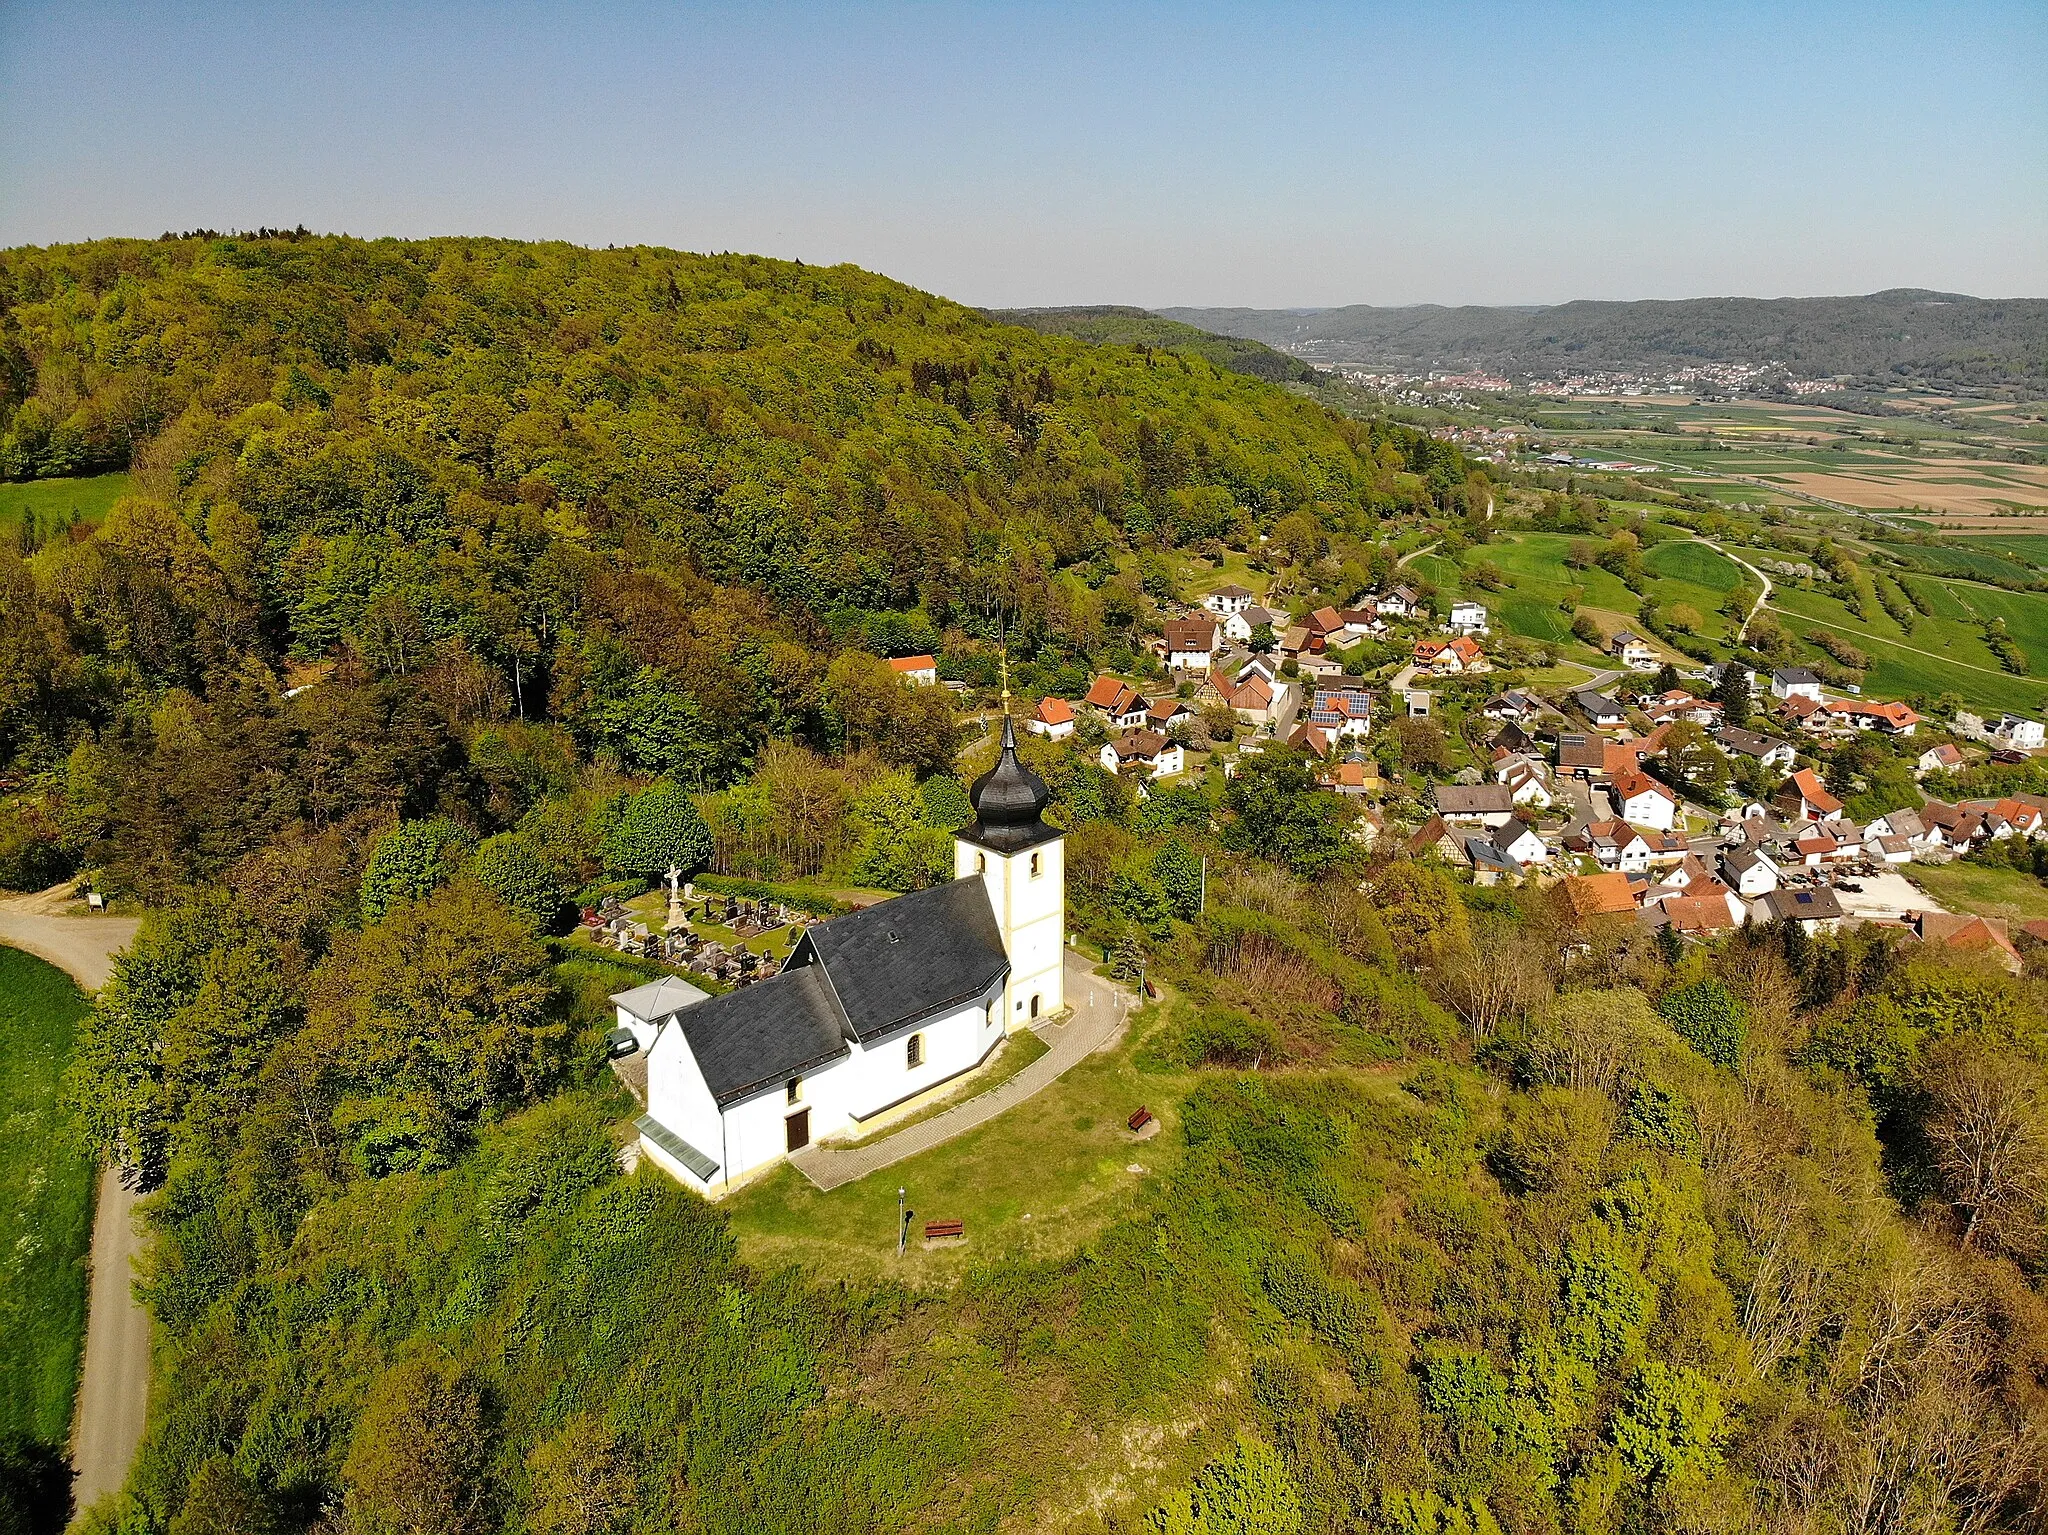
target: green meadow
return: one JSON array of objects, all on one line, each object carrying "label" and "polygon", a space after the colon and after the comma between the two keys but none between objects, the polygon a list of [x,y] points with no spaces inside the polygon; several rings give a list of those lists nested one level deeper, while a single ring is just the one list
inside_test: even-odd
[{"label": "green meadow", "polygon": [[89,477],[0,483],[0,529],[10,531],[23,519],[24,513],[32,511],[45,526],[61,515],[72,513],[79,522],[91,524],[102,520],[115,501],[129,493],[132,484],[128,473],[118,472]]},{"label": "green meadow", "polygon": [[92,1220],[95,1167],[91,1158],[70,1146],[60,1102],[60,1079],[70,1056],[85,998],[62,972],[18,950],[0,947],[0,1152],[0,1438],[16,1433],[58,1448],[66,1442],[79,1370],[86,1303],[86,1265]]}]

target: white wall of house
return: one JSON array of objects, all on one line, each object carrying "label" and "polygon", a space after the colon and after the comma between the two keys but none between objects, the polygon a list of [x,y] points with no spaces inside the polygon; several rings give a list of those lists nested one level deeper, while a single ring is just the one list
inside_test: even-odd
[{"label": "white wall of house", "polygon": [[1670,830],[1675,823],[1676,805],[1667,795],[1645,790],[1624,801],[1621,806],[1621,819],[1633,825],[1659,830]]}]

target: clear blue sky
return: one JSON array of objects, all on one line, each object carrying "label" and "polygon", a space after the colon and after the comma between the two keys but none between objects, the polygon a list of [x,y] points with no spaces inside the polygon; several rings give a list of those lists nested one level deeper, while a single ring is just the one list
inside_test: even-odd
[{"label": "clear blue sky", "polygon": [[0,1],[0,245],[275,223],[368,234],[492,233],[852,261],[969,302],[1302,305],[1842,293],[1915,285],[1995,296],[2048,296],[2048,0],[1978,3],[1144,5],[590,5],[117,3]]}]

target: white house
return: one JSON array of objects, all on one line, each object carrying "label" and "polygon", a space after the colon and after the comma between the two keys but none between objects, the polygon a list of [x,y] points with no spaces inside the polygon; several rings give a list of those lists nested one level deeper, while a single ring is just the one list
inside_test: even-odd
[{"label": "white house", "polygon": [[1554,801],[1548,782],[1547,764],[1520,754],[1509,754],[1494,763],[1494,781],[1507,787],[1516,805],[1541,810],[1549,809]]},{"label": "white house", "polygon": [[1254,594],[1243,586],[1232,583],[1220,587],[1204,595],[1201,599],[1202,606],[1219,618],[1240,613],[1253,604]]},{"label": "white house", "polygon": [[1988,732],[1993,740],[2011,750],[2031,750],[2041,748],[2048,736],[2042,722],[2004,713],[1993,723]]},{"label": "white house", "polygon": [[1916,777],[1923,777],[1931,773],[1956,771],[1964,766],[1965,760],[1960,750],[1954,744],[1944,742],[1928,749],[1919,756],[1916,763]]},{"label": "white house", "polygon": [[1804,697],[1817,704],[1823,702],[1821,682],[1817,674],[1806,668],[1789,667],[1776,669],[1771,675],[1770,690],[1773,697],[1781,700],[1796,697]]},{"label": "white house", "polygon": [[1751,758],[1767,769],[1788,771],[1797,757],[1792,743],[1737,727],[1725,726],[1714,733],[1714,739],[1724,752]]},{"label": "white house", "polygon": [[1588,823],[1564,837],[1563,846],[1571,852],[1592,856],[1603,869],[1639,873],[1648,869],[1652,860],[1652,849],[1637,830],[1621,820],[1602,820]]},{"label": "white house", "polygon": [[1657,666],[1658,660],[1656,649],[1640,636],[1626,629],[1615,632],[1608,642],[1609,651],[1629,670],[1648,670]]},{"label": "white house", "polygon": [[1134,766],[1144,769],[1149,777],[1156,779],[1178,774],[1184,770],[1184,752],[1182,747],[1160,732],[1141,729],[1128,732],[1103,746],[1098,758],[1106,771],[1116,773],[1125,767]]},{"label": "white house", "polygon": [[1487,635],[1489,631],[1489,614],[1483,604],[1469,600],[1460,600],[1452,603],[1444,628],[1451,633],[1462,635]]},{"label": "white house", "polygon": [[1371,709],[1369,696],[1362,688],[1324,689],[1319,687],[1308,709],[1307,718],[1309,723],[1321,727],[1334,738],[1363,739],[1369,735],[1371,727]]},{"label": "white house", "polygon": [[1168,666],[1176,670],[1207,671],[1212,663],[1218,640],[1218,627],[1212,619],[1169,620],[1164,627]]},{"label": "white house", "polygon": [[1530,824],[1517,819],[1509,821],[1494,829],[1490,841],[1502,856],[1523,867],[1547,862],[1549,854],[1546,844]]},{"label": "white house", "polygon": [[1749,846],[1723,850],[1719,860],[1724,880],[1741,896],[1752,900],[1767,894],[1778,887],[1779,872],[1775,864],[1760,851]]},{"label": "white house", "polygon": [[1041,700],[1033,714],[1027,721],[1027,729],[1053,740],[1062,740],[1075,733],[1076,717],[1073,708],[1063,699],[1049,696]]},{"label": "white house", "polygon": [[935,685],[938,680],[935,658],[929,654],[891,659],[888,664],[901,680],[907,684],[927,686]]},{"label": "white house", "polygon": [[1625,771],[1611,775],[1610,788],[1621,818],[1633,825],[1667,832],[1675,825],[1678,799],[1667,786],[1643,773]]},{"label": "white house", "polygon": [[1420,600],[1419,596],[1412,588],[1402,585],[1385,594],[1378,595],[1373,599],[1376,611],[1382,616],[1403,617],[1412,615]]},{"label": "white house", "polygon": [[1453,825],[1479,825],[1491,828],[1501,826],[1513,819],[1514,801],[1512,792],[1503,784],[1485,784],[1474,786],[1439,784],[1434,791],[1437,812],[1446,823]]},{"label": "white house", "polygon": [[657,982],[616,996],[623,1028],[647,1045],[647,1111],[638,1122],[642,1153],[688,1187],[711,1196],[822,1137],[858,1130],[884,1113],[923,1097],[982,1062],[1005,1036],[1063,1008],[1064,835],[1041,820],[1049,791],[1017,758],[1014,729],[1006,719],[1001,755],[969,795],[977,818],[955,836],[956,876],[951,882],[816,925],[802,936],[779,974],[718,998],[691,997],[687,983]]}]

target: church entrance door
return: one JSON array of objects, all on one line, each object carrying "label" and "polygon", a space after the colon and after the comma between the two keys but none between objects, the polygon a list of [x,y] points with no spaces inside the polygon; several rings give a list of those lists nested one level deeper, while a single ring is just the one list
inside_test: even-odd
[{"label": "church entrance door", "polygon": [[810,1138],[809,1133],[809,1109],[804,1109],[786,1118],[786,1150],[793,1153],[808,1146]]}]

